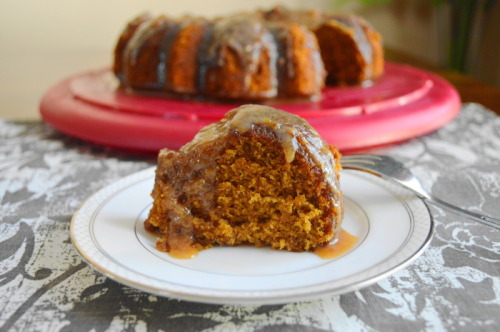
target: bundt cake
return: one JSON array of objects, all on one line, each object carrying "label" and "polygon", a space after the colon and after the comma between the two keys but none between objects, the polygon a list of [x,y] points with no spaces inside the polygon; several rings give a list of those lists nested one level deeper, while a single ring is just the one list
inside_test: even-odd
[{"label": "bundt cake", "polygon": [[258,105],[244,105],[227,113],[222,120],[207,126],[198,133],[193,140],[177,151],[165,149],[160,151],[152,195],[153,205],[145,222],[146,229],[158,233],[157,249],[171,253],[175,257],[186,257],[214,245],[231,246],[246,244],[290,251],[310,251],[331,241],[339,234],[343,213],[343,200],[339,185],[340,156],[336,148],[328,145],[306,121],[295,115],[266,106]]},{"label": "bundt cake", "polygon": [[325,84],[341,85],[358,84],[378,78],[383,72],[383,56],[380,35],[366,22],[358,17],[343,15],[333,15],[314,10],[291,11],[280,6],[271,10],[245,13],[213,19],[186,17],[175,19],[164,16],[141,15],[130,22],[123,31],[116,45],[113,68],[122,88],[137,91],[161,92],[170,96],[223,100],[264,101],[278,98],[311,99],[319,97]]},{"label": "bundt cake", "polygon": [[353,85],[376,79],[383,74],[384,60],[381,37],[366,20],[354,15],[347,15],[323,13],[317,10],[303,10],[291,11],[281,7],[276,7],[271,10],[260,12],[266,21],[277,22],[290,22],[298,23],[306,27],[314,33],[320,48],[321,57],[327,74],[326,85]]}]

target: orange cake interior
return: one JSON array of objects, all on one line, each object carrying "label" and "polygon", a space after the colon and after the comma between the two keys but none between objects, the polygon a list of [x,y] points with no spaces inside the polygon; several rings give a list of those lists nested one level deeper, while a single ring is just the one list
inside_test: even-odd
[{"label": "orange cake interior", "polygon": [[145,224],[146,228],[158,234],[157,248],[162,251],[178,253],[198,251],[216,245],[231,246],[240,245],[269,246],[274,249],[293,251],[310,251],[331,241],[338,234],[343,216],[342,195],[339,186],[339,154],[336,148],[327,144],[307,122],[297,116],[265,106],[246,105],[227,113],[222,120],[206,127],[190,142],[178,151],[162,150],[159,155],[154,188],[152,194],[154,202]]}]

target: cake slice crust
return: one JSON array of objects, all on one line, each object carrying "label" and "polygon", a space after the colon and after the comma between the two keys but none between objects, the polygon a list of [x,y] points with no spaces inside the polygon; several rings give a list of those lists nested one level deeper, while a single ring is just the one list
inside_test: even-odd
[{"label": "cake slice crust", "polygon": [[146,223],[147,228],[156,230],[159,235],[157,246],[159,250],[173,252],[207,249],[214,245],[232,246],[241,245],[269,246],[274,249],[293,251],[310,251],[331,241],[338,233],[343,215],[342,196],[339,187],[339,154],[337,150],[325,143],[305,121],[293,115],[264,106],[246,105],[228,113],[221,122],[211,125],[202,130],[193,141],[177,152],[166,150],[160,152],[153,194],[154,202]]}]

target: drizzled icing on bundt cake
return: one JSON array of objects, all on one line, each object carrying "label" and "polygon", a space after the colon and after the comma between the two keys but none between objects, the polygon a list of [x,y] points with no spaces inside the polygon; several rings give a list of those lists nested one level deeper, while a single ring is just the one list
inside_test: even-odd
[{"label": "drizzled icing on bundt cake", "polygon": [[343,213],[342,195],[339,186],[339,155],[336,149],[328,145],[307,122],[297,116],[265,106],[246,105],[227,113],[223,119],[202,129],[194,139],[178,151],[162,150],[159,155],[153,192],[154,204],[145,223],[146,229],[155,230],[159,235],[157,248],[180,256],[216,245],[232,245],[248,244],[292,251],[309,251],[327,243],[339,234]]},{"label": "drizzled icing on bundt cake", "polygon": [[290,11],[278,6],[272,10],[241,14],[209,20],[201,18],[186,17],[175,19],[160,16],[155,18],[148,15],[142,15],[130,22],[122,33],[115,49],[114,71],[123,88],[139,91],[156,91],[175,95],[229,100],[267,100],[275,98],[317,98],[325,84],[325,76],[328,83],[340,85],[355,84],[374,79],[381,75],[383,68],[383,59],[380,36],[364,21],[356,17],[326,14],[318,11]]},{"label": "drizzled icing on bundt cake", "polygon": [[267,21],[276,22],[298,23],[313,31],[318,41],[322,58],[327,74],[327,84],[340,85],[358,84],[368,80],[377,79],[383,73],[383,53],[380,36],[366,20],[354,15],[325,13],[317,10],[288,10],[282,7],[276,7],[271,10],[259,12]]},{"label": "drizzled icing on bundt cake", "polygon": [[[201,51],[205,54],[200,64],[204,72],[208,73],[207,84],[214,94],[218,93],[216,89],[211,88],[219,85],[220,77],[210,72],[222,69],[221,74],[229,66],[236,64],[230,57],[236,54],[238,58],[241,72],[232,74],[228,68],[227,72],[228,82],[220,82],[225,84],[238,84],[238,81],[233,82],[231,75],[238,79],[241,75],[243,87],[251,93],[258,93],[253,90],[254,80],[260,80],[259,84],[261,97],[276,96],[278,83],[276,62],[278,58],[278,50],[272,34],[259,21],[243,16],[235,16],[215,21],[212,27],[211,40],[206,49]],[[226,89],[219,92],[220,93],[227,93],[229,98],[234,93],[237,99],[237,90]],[[220,52],[228,52],[227,56],[220,56]]]}]

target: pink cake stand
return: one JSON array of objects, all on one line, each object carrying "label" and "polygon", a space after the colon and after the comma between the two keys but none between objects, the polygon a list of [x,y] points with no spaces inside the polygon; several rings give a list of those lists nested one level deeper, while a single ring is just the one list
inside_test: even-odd
[{"label": "pink cake stand", "polygon": [[[68,78],[57,84],[46,93],[41,102],[40,109],[43,120],[61,132],[95,143],[124,150],[146,153],[155,153],[162,148],[177,149],[192,139],[201,128],[221,118],[228,111],[241,105],[237,104],[193,101],[129,94],[117,88],[117,82],[108,68],[79,74]],[[428,133],[443,126],[456,116],[460,109],[460,99],[455,89],[446,81],[430,73],[406,65],[387,63],[384,76],[370,86],[361,87],[325,88],[322,99],[316,102],[303,102],[275,103],[271,106],[296,114],[306,119],[324,139],[345,153],[376,146],[399,142]]]}]

